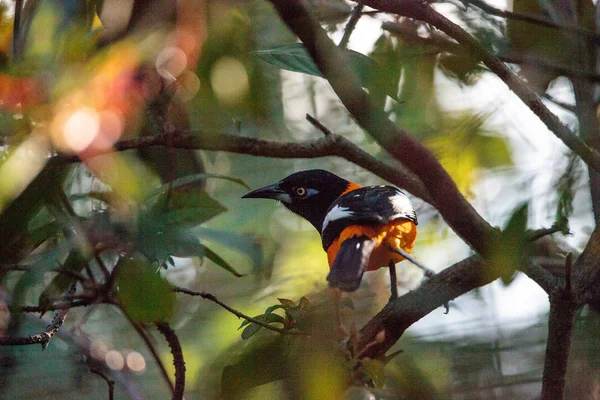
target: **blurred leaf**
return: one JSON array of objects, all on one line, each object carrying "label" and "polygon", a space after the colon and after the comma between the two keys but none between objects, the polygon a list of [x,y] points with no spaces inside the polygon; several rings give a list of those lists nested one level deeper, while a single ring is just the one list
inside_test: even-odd
[{"label": "blurred leaf", "polygon": [[208,239],[225,246],[234,249],[247,256],[252,260],[253,269],[256,273],[263,267],[264,261],[264,256],[262,247],[258,241],[253,237],[247,235],[239,234],[229,231],[223,231],[205,228],[203,227],[197,227],[192,231],[202,239]]},{"label": "blurred leaf", "polygon": [[45,201],[47,201],[53,190],[61,185],[68,168],[56,168],[47,164],[44,168],[22,193],[15,198],[0,214],[0,244],[0,258],[5,263],[17,262],[31,250],[24,247],[27,236],[27,227],[29,223],[40,211]]},{"label": "blurred leaf", "polygon": [[466,195],[471,195],[471,188],[477,177],[477,169],[482,168],[493,168],[512,164],[512,157],[507,139],[487,130],[485,125],[487,119],[486,115],[466,113],[458,116],[445,116],[442,120],[443,126],[437,134],[431,135],[423,142],[436,156],[455,181],[460,191]]},{"label": "blurred leaf", "polygon": [[372,380],[376,388],[382,389],[384,385],[385,381],[385,364],[379,360],[371,359],[363,359],[361,362],[361,368],[368,378]]},{"label": "blurred leaf", "polygon": [[169,319],[173,312],[175,304],[175,295],[170,284],[159,274],[155,272],[156,268],[148,261],[140,257],[122,257],[116,265],[117,271],[115,283],[117,290],[117,296],[121,305],[129,317],[138,322],[152,323],[165,321]]},{"label": "blurred leaf", "polygon": [[298,369],[298,357],[302,352],[302,348],[307,338],[297,335],[264,335],[246,343],[243,351],[234,361],[224,367],[221,379],[221,394],[220,398],[224,400],[244,398],[243,394],[255,387],[297,375]]},{"label": "blurred leaf", "polygon": [[389,96],[393,99],[398,100],[398,95],[400,79],[402,68],[401,62],[395,45],[390,35],[386,33],[382,33],[375,43],[372,51],[369,55],[378,65],[378,72],[373,76],[372,83],[369,88],[370,94],[375,104],[381,109],[385,106],[386,97]]},{"label": "blurred leaf", "polygon": [[[39,298],[39,305],[44,308],[49,306],[51,303],[51,299],[55,297],[60,296],[73,284],[77,282],[73,276],[63,273],[57,273],[55,277],[51,281],[44,289]],[[84,269],[85,265],[88,261],[82,255],[79,249],[74,249],[69,255],[63,265],[63,269],[75,272],[80,272]]]},{"label": "blurred leaf", "polygon": [[506,282],[510,282],[513,274],[526,260],[526,253],[528,242],[525,237],[528,215],[528,203],[524,203],[515,209],[508,221],[501,236],[495,243],[491,243],[491,246],[489,259],[491,270],[502,278]]},{"label": "blurred leaf", "polygon": [[166,193],[161,195],[157,201],[152,207],[149,212],[155,218],[157,222],[169,225],[186,226],[190,227],[198,225],[212,218],[225,211],[225,207],[215,200],[202,189],[193,187],[189,187],[184,190],[173,191],[169,197]]},{"label": "blurred leaf", "polygon": [[[207,178],[224,179],[236,183],[249,190],[252,189],[241,179],[219,174],[207,173],[199,173],[175,179],[172,183],[172,187],[174,190],[184,186],[204,181]],[[170,185],[168,183],[161,186],[149,194],[148,198],[158,195],[163,195],[167,193],[169,189]]]},{"label": "blurred leaf", "polygon": [[565,226],[565,231],[569,230],[568,225],[568,221],[574,210],[573,203],[576,191],[576,185],[581,177],[582,171],[581,164],[577,157],[572,154],[569,158],[569,162],[565,171],[556,184],[556,188],[558,192],[558,199],[556,209],[556,222]]},{"label": "blurred leaf", "polygon": [[[299,43],[279,45],[254,51],[252,54],[257,58],[262,61],[278,68],[290,71],[303,73],[314,76],[322,77],[321,73],[313,61],[303,44]],[[367,87],[371,86],[371,79],[376,76],[377,64],[370,58],[360,53],[351,50],[343,49],[349,61],[354,68],[363,86]]]},{"label": "blurred leaf", "polygon": [[203,246],[204,248],[205,256],[219,266],[230,272],[236,276],[237,277],[243,277],[244,275],[237,272],[230,264],[217,254],[205,246]]},{"label": "blurred leaf", "polygon": [[471,57],[467,54],[453,55],[455,54],[442,54],[439,59],[438,65],[447,76],[453,78],[460,80],[463,84],[471,86],[477,83],[479,76],[480,78],[485,70],[480,66],[479,62]]}]

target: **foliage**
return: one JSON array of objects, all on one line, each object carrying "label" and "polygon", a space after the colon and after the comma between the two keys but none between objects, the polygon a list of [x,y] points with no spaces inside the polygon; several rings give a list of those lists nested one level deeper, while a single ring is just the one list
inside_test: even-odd
[{"label": "foliage", "polygon": [[[361,84],[348,106],[330,91],[335,85],[325,64],[287,29],[270,2],[149,1],[33,0],[0,3],[0,342],[46,334],[52,341],[41,356],[38,347],[0,346],[0,398],[76,398],[105,396],[106,386],[90,369],[101,371],[116,382],[116,398],[168,398],[169,385],[157,377],[184,373],[181,366],[166,365],[180,343],[186,364],[186,398],[360,398],[532,397],[538,393],[547,325],[514,328],[498,315],[514,312],[505,302],[523,283],[522,266],[559,262],[562,275],[544,265],[561,290],[571,284],[561,254],[582,251],[593,220],[587,192],[596,206],[598,190],[577,151],[566,155],[540,139],[542,129],[520,122],[524,107],[516,114],[497,99],[490,72],[543,92],[556,86],[574,95],[574,107],[555,101],[577,119],[586,145],[598,149],[594,128],[581,125],[597,114],[595,77],[594,5],[585,1],[560,10],[550,1],[515,0],[514,11],[528,16],[504,17],[477,1],[462,1],[452,19],[497,59],[517,62],[524,81],[504,77],[482,62],[482,53],[415,15],[423,4],[408,4],[406,16],[390,18],[387,12],[366,7],[348,48],[340,52]],[[502,225],[502,235],[488,240],[477,277],[481,282],[500,276],[507,287],[496,305],[494,284],[457,299],[449,316],[431,312],[435,333],[424,334],[428,325],[411,328],[386,358],[366,358],[367,351],[389,340],[409,318],[411,326],[430,304],[417,304],[408,311],[386,306],[389,294],[387,270],[369,271],[357,292],[344,295],[336,310],[326,286],[327,260],[317,233],[282,207],[239,199],[244,192],[301,169],[326,168],[363,185],[411,181],[425,201],[415,200],[420,221],[415,257],[439,271],[473,250],[446,226],[453,186],[397,158],[399,138],[377,136],[391,123],[378,121],[380,110],[413,141],[412,161],[438,160],[458,189],[463,206],[452,210],[473,233],[482,225]],[[598,380],[594,336],[598,324],[592,311],[578,311],[569,381]],[[355,6],[341,0],[302,2],[333,39],[341,35]],[[530,226],[567,226],[579,236],[564,239],[575,248],[560,249],[529,243]],[[317,150],[322,142],[339,143],[338,134],[354,146],[347,152],[334,149],[328,158],[294,160],[293,144]],[[399,265],[398,280],[405,292],[419,288],[423,273],[406,262]],[[445,297],[470,279],[452,275],[427,301]],[[175,346],[154,339],[154,328],[168,324],[177,332]],[[303,120],[307,111],[335,133],[324,138]],[[389,318],[373,337],[360,330],[382,315]],[[549,167],[535,163],[537,145],[548,155]],[[569,393],[590,393],[589,386],[571,384]],[[366,115],[372,124],[368,132],[357,125]],[[63,327],[53,319],[69,314]],[[565,75],[569,85],[551,80]],[[478,226],[469,216],[483,216]]]}]

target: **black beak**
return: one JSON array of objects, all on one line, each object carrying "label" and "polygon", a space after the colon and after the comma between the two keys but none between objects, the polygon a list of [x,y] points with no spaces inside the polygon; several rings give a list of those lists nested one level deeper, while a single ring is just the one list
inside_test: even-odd
[{"label": "black beak", "polygon": [[277,183],[255,190],[246,194],[241,198],[261,198],[278,200],[285,203],[291,203],[291,197],[285,191],[280,188],[279,183]]}]

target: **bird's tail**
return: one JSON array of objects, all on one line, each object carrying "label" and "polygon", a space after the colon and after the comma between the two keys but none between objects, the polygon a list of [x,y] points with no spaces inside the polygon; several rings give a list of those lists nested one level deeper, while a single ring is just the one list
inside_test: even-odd
[{"label": "bird's tail", "polygon": [[354,291],[359,287],[363,274],[368,266],[371,253],[375,246],[376,242],[367,236],[360,236],[347,239],[343,242],[327,277],[330,288],[338,288],[344,291]]}]

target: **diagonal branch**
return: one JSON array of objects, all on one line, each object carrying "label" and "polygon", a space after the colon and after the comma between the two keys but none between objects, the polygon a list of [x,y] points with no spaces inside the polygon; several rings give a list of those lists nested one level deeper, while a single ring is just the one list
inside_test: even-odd
[{"label": "diagonal branch", "polygon": [[514,73],[499,59],[495,56],[482,44],[462,28],[442,15],[425,2],[406,0],[364,0],[365,5],[381,11],[388,12],[422,21],[431,25],[442,31],[472,52],[474,58],[480,60],[510,88],[540,119],[563,143],[582,158],[592,168],[600,170],[600,154],[586,144],[579,138],[554,114],[544,105],[539,96],[535,93]]}]

